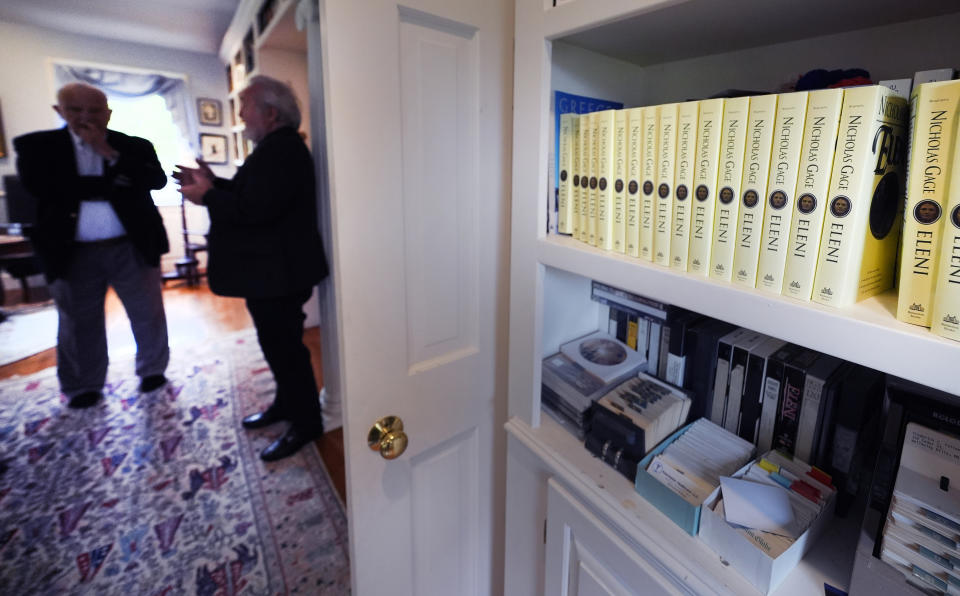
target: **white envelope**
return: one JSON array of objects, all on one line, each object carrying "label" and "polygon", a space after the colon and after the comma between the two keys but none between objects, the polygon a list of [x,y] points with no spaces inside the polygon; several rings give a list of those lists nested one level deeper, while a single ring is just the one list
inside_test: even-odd
[{"label": "white envelope", "polygon": [[797,539],[799,533],[787,490],[779,486],[774,486],[728,477],[721,477],[721,491],[724,504],[726,522]]}]

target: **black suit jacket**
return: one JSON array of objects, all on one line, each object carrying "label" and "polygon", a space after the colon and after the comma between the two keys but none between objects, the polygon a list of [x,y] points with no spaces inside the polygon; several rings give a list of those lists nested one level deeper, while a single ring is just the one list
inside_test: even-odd
[{"label": "black suit jacket", "polygon": [[298,132],[289,126],[266,134],[231,180],[217,179],[214,187],[204,195],[203,202],[208,206],[211,223],[208,238],[208,279],[211,290],[219,295],[249,298],[266,298],[292,295],[314,285],[327,275],[327,265],[318,228],[313,160]]},{"label": "black suit jacket", "polygon": [[80,200],[91,197],[102,197],[109,201],[125,229],[130,240],[150,266],[159,266],[160,256],[169,250],[168,238],[158,210],[154,204],[149,191],[166,185],[167,178],[150,141],[108,130],[107,141],[120,154],[114,166],[105,165],[103,177],[78,176],[74,147],[69,131],[65,128],[31,133],[14,139],[18,172],[25,189],[36,199],[37,223],[30,235],[48,281],[63,277],[72,259]]}]

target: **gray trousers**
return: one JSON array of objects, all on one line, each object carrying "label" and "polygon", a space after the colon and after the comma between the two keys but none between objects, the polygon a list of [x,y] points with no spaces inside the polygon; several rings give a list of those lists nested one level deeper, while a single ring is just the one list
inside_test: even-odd
[{"label": "gray trousers", "polygon": [[158,267],[150,267],[128,240],[103,243],[78,243],[67,275],[54,281],[50,288],[59,313],[57,352],[57,369],[62,392],[68,397],[91,391],[102,391],[106,379],[108,358],[105,317],[105,298],[108,286],[112,286],[120,299],[128,316],[136,343],[136,374],[141,377],[163,374],[169,361],[167,326],[163,307],[161,274]]}]

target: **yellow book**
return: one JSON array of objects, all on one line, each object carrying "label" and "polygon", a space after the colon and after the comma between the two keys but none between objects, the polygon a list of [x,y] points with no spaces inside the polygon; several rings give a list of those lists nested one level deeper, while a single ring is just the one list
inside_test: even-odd
[{"label": "yellow book", "polygon": [[597,246],[598,208],[598,182],[600,174],[599,159],[600,154],[599,149],[599,134],[600,130],[598,112],[592,112],[589,119],[590,125],[590,174],[588,188],[588,216],[587,231],[588,243],[592,246]]},{"label": "yellow book", "polygon": [[674,187],[674,198],[672,218],[670,261],[670,267],[682,271],[687,271],[689,247],[689,235],[692,211],[693,193],[697,144],[697,129],[699,114],[699,101],[681,103],[678,110],[676,167]]},{"label": "yellow book", "polygon": [[718,179],[721,130],[725,104],[725,98],[701,100],[698,125],[693,210],[689,238],[688,271],[704,276],[708,275],[712,244],[712,236],[715,207],[714,197]]},{"label": "yellow book", "polygon": [[673,185],[675,173],[678,104],[672,103],[659,106],[658,131],[657,176],[657,188],[654,201],[653,246],[653,262],[668,268],[670,264],[671,231],[671,220],[673,208]]},{"label": "yellow book", "polygon": [[723,121],[718,174],[715,212],[709,274],[711,278],[726,281],[731,279],[738,212],[745,144],[751,97],[739,97],[726,100]]},{"label": "yellow book", "polygon": [[803,146],[800,158],[800,172],[797,178],[795,194],[796,198],[792,203],[785,259],[783,263],[783,275],[777,277],[777,284],[782,279],[781,294],[805,301],[811,299],[817,259],[834,156],[843,97],[843,89],[825,89],[811,92],[808,99],[807,120],[804,130]]},{"label": "yellow book", "polygon": [[571,194],[572,178],[571,174],[572,168],[572,121],[576,114],[565,113],[560,115],[559,148],[559,160],[558,217],[558,232],[564,234],[570,234],[572,226],[572,207]]},{"label": "yellow book", "polygon": [[949,200],[946,201],[939,259],[937,270],[931,325],[931,330],[938,335],[955,340],[960,341],[960,147],[957,142],[960,137],[960,117],[955,128],[951,173],[949,177]]},{"label": "yellow book", "polygon": [[960,80],[950,80],[917,85],[911,95],[910,133],[911,137],[907,169],[907,186],[899,276],[897,319],[904,322],[930,327],[939,252],[944,224],[943,209],[948,199],[947,188],[955,143],[957,112],[960,101]]},{"label": "yellow book", "polygon": [[615,109],[596,112],[598,142],[597,149],[598,162],[597,181],[596,234],[597,247],[610,251],[613,247],[613,178],[615,142],[614,136],[615,128]]},{"label": "yellow book", "polygon": [[579,239],[583,242],[589,242],[589,181],[591,174],[591,122],[590,113],[580,115],[580,145],[581,149],[580,156],[581,167],[580,176],[580,216]]},{"label": "yellow book", "polygon": [[626,183],[626,254],[635,257],[639,257],[640,233],[640,187],[642,176],[643,148],[643,108],[633,108],[626,110],[627,142]]},{"label": "yellow book", "polygon": [[[740,211],[738,215],[733,260],[733,282],[751,288],[755,287],[761,238],[765,198],[771,158],[771,152],[775,128],[780,125],[781,112],[778,104],[780,96],[772,94],[751,98],[748,122],[747,138],[745,144]],[[785,140],[778,137],[778,149]],[[795,118],[798,110],[789,110]]]},{"label": "yellow book", "polygon": [[657,156],[658,106],[643,107],[643,153],[640,204],[640,229],[639,256],[649,261],[653,260],[653,240],[655,199],[657,168],[656,169]]},{"label": "yellow book", "polygon": [[836,149],[818,258],[812,300],[825,305],[845,307],[893,286],[903,202],[908,101],[885,86],[864,86],[845,89]]},{"label": "yellow book", "polygon": [[569,201],[570,201],[570,218],[569,223],[570,233],[574,239],[579,239],[580,235],[580,178],[581,166],[580,155],[581,151],[580,130],[580,118],[578,114],[571,114],[571,181]]},{"label": "yellow book", "polygon": [[627,110],[616,110],[614,124],[614,152],[613,187],[613,250],[622,253],[626,253],[626,186],[627,164]]}]

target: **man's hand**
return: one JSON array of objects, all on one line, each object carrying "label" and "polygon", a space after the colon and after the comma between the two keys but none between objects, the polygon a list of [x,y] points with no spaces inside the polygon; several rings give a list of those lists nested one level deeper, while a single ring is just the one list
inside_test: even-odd
[{"label": "man's hand", "polygon": [[107,142],[106,128],[97,126],[96,124],[89,122],[84,122],[76,125],[74,129],[76,133],[81,139],[86,144],[98,154],[111,161],[115,160],[120,154]]},{"label": "man's hand", "polygon": [[208,165],[201,160],[197,160],[200,167],[196,168],[192,168],[188,166],[177,165],[178,171],[173,172],[172,176],[177,180],[180,185],[180,191],[184,198],[196,204],[203,205],[203,197],[213,186],[213,174]]}]

